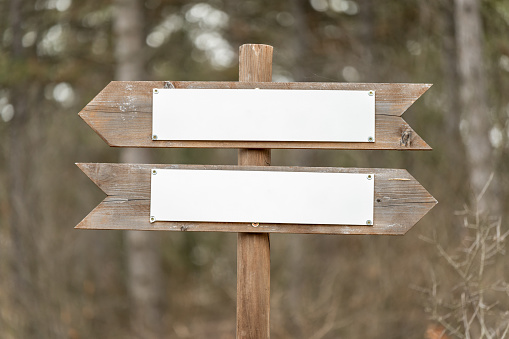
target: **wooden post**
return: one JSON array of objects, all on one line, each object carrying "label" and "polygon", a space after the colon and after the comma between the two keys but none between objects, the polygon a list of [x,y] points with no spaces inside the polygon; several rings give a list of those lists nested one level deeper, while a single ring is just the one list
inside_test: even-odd
[{"label": "wooden post", "polygon": [[[270,242],[268,233],[238,233],[237,254],[237,338],[261,339],[270,338]],[[273,49],[271,45],[245,44],[239,48],[239,81],[254,82],[272,82],[272,59]],[[239,149],[238,156],[238,166],[269,166],[271,161],[271,149]]]}]

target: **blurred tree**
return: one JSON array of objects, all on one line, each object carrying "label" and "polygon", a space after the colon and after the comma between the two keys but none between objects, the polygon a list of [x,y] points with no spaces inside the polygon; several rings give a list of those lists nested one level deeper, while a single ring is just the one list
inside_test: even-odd
[{"label": "blurred tree", "polygon": [[[493,152],[489,137],[492,126],[492,121],[486,95],[487,95],[486,78],[483,54],[483,44],[484,40],[480,4],[480,0],[455,0],[455,15],[457,46],[457,61],[460,79],[459,86],[459,95],[464,124],[462,134],[465,145],[467,158],[469,164],[471,188],[477,199],[482,195],[486,185],[490,183],[490,177],[495,174]],[[481,210],[491,210],[497,215],[500,211],[499,199],[495,193],[496,185],[491,183],[483,199],[477,202]]]},{"label": "blurred tree", "polygon": [[54,307],[49,307],[49,294],[44,292],[48,282],[47,261],[39,265],[36,260],[47,253],[45,249],[51,241],[43,236],[44,232],[41,228],[35,227],[44,214],[40,204],[42,193],[38,188],[40,183],[37,170],[40,133],[32,133],[36,125],[41,125],[44,120],[34,112],[31,103],[41,101],[43,81],[36,76],[43,69],[36,67],[34,51],[26,48],[26,22],[34,20],[34,13],[29,3],[19,0],[10,1],[10,10],[4,13],[8,15],[9,29],[9,46],[7,65],[11,73],[8,91],[8,101],[12,111],[8,119],[1,117],[9,122],[8,139],[8,179],[10,208],[8,221],[12,252],[9,256],[12,271],[5,276],[12,278],[10,287],[17,292],[11,294],[11,306],[18,316],[13,318],[14,329],[6,333],[25,338],[36,338],[40,335],[58,337],[64,331],[58,319],[58,313]]},{"label": "blurred tree", "polygon": [[[28,116],[26,94],[26,79],[21,78],[11,85],[9,99],[13,112],[9,134],[9,154],[8,158],[9,164],[9,193],[11,205],[9,225],[13,252],[11,256],[13,268],[12,272],[13,286],[17,286],[20,292],[12,295],[14,300],[12,304],[20,314],[24,315],[18,324],[18,334],[28,338],[32,337],[35,330],[32,326],[38,327],[41,319],[31,312],[23,312],[29,310],[30,301],[36,294],[34,283],[34,273],[30,263],[31,253],[35,245],[31,242],[30,227],[33,220],[25,210],[31,199],[27,195],[26,182],[29,169],[27,157],[29,153],[27,139],[21,137],[28,124]],[[17,69],[25,67],[25,55],[22,43],[23,32],[22,27],[23,19],[22,15],[23,0],[15,0],[10,2],[10,10],[9,15],[10,19],[11,45],[11,59],[16,61],[15,65]]]},{"label": "blurred tree", "polygon": [[[465,152],[465,144],[460,133],[460,128],[462,113],[460,106],[458,89],[460,85],[458,70],[458,59],[456,43],[455,14],[455,4],[453,1],[445,0],[437,3],[437,7],[433,10],[440,12],[439,21],[439,27],[441,32],[440,53],[441,68],[443,75],[443,106],[445,130],[448,137],[448,146],[445,150],[447,158],[450,159],[445,165],[448,171],[454,171],[458,174],[449,180],[449,189],[459,195],[465,195],[468,189],[465,184],[465,178],[468,178],[469,166]],[[455,235],[464,232],[464,228],[458,222],[451,231]]]},{"label": "blurred tree", "polygon": [[[150,232],[125,231],[125,242],[127,258],[128,276],[127,282],[131,303],[129,307],[130,319],[133,338],[160,338],[162,334],[162,312],[161,307],[163,296],[161,282],[162,276],[159,249],[159,235]],[[138,0],[116,0],[114,4],[114,30],[115,56],[117,62],[115,76],[116,80],[126,81],[133,80],[141,80],[145,79],[146,47],[145,42],[143,9],[142,2]],[[120,161],[128,163],[153,163],[150,150],[130,148],[121,150]],[[125,98],[130,96],[126,87]]]}]

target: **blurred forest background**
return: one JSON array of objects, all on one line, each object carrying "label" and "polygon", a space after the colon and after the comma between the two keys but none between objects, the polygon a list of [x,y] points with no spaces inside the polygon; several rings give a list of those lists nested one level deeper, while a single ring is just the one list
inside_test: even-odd
[{"label": "blurred forest background", "polygon": [[280,0],[216,0],[207,2],[171,0],[1,0],[0,5],[0,338],[235,338],[236,234],[102,231],[77,231],[72,228],[103,199],[104,195],[73,163],[131,161],[192,164],[236,164],[237,150],[174,149],[142,151],[110,148],[76,114],[112,80],[238,80],[238,47],[245,43],[264,43],[274,46],[273,81],[364,82],[415,82],[435,85],[402,116],[434,149],[430,152],[273,150],[272,165],[340,166],[406,168],[440,203],[403,237],[375,236],[272,235],[271,333],[273,338],[438,338],[443,334],[451,338],[506,338],[509,326],[508,265],[504,241],[508,231],[509,155],[509,2],[505,0]]}]

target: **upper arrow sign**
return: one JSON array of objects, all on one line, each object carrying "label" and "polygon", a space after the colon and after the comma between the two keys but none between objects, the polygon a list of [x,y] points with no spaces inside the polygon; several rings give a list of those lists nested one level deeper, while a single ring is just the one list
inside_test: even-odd
[{"label": "upper arrow sign", "polygon": [[[255,232],[334,234],[385,234],[400,235],[405,233],[438,202],[404,169],[319,168],[291,167],[267,167],[195,165],[167,165],[82,163],[77,166],[108,195],[76,228],[89,229],[163,230],[184,231]],[[235,189],[235,176],[241,183],[246,184],[246,176],[231,175],[233,171],[251,172],[250,179],[270,181],[277,199],[281,199],[283,193],[276,190],[291,188],[287,195],[296,195],[287,202],[278,201],[273,211],[267,211],[246,218],[268,217],[290,215],[299,219],[300,224],[288,223],[269,223],[188,221],[211,217],[217,220],[240,220],[246,216],[235,217],[237,211],[232,208],[232,199],[240,200],[234,207],[245,212],[244,204],[266,204],[257,195],[247,196],[258,189],[251,189],[247,194]],[[344,211],[345,206],[336,206],[351,198],[354,205],[366,205],[352,212],[354,217],[345,219],[349,225],[329,224],[338,216],[352,213]],[[150,179],[163,175],[168,170],[185,170],[173,177],[173,182],[161,178],[156,182]],[[323,192],[328,186],[333,194],[340,195],[340,200],[320,201]],[[360,174],[359,179],[352,175],[344,180],[354,181],[353,186],[342,184],[343,177],[329,178],[337,173]],[[172,208],[177,209],[177,213],[165,218],[158,214]],[[173,198],[164,201],[162,207],[157,200],[159,193]],[[304,224],[308,215],[322,224]],[[357,213],[363,217],[360,221],[366,220],[366,225],[361,225],[355,221]],[[192,180],[183,179],[182,175],[192,176]],[[258,171],[263,177],[251,176]],[[309,189],[309,182],[318,188]],[[207,172],[202,173],[198,176],[190,172]],[[280,177],[271,179],[271,173]],[[218,172],[231,172],[218,176]],[[209,197],[196,197],[198,193]],[[313,203],[306,203],[306,199],[311,199]],[[303,184],[302,175],[307,176]],[[151,180],[155,189],[151,191]],[[311,178],[317,174],[320,178]],[[223,186],[229,182],[230,187]],[[297,182],[297,187],[291,187]],[[163,221],[172,219],[177,221]]]},{"label": "upper arrow sign", "polygon": [[[79,114],[110,146],[123,147],[185,147],[208,148],[277,148],[342,149],[385,149],[408,150],[431,150],[430,146],[400,117],[431,85],[427,84],[382,84],[328,83],[212,82],[114,81],[104,88]],[[231,140],[236,138],[233,134],[216,140],[203,140],[204,133],[199,133],[201,140],[195,140],[181,133],[175,140],[154,140],[153,125],[153,97],[154,89],[254,89],[291,90],[317,90],[340,91],[372,91],[376,94],[375,99],[374,136],[363,142],[356,141],[366,139],[362,130],[358,139],[349,135],[345,139],[323,136],[335,134],[330,125],[335,122],[347,121],[343,118],[332,117],[329,113],[316,114],[321,109],[323,98],[316,101],[316,110],[308,108],[295,113],[295,117],[301,121],[300,125],[312,129],[314,133],[305,133],[305,138],[301,141],[292,134],[287,136],[277,134],[247,137],[251,140]],[[217,102],[209,102],[211,116],[221,111],[225,99],[218,95],[210,97]],[[369,130],[369,123],[364,125],[365,117],[359,118],[359,109],[354,109],[345,113],[355,117],[349,120],[361,119],[355,124]],[[191,115],[193,100],[189,100],[188,107],[181,104],[177,108],[181,117],[185,117],[188,109]],[[190,121],[206,117],[201,109],[192,111],[200,113],[186,120]],[[291,112],[278,118],[282,126],[292,116]],[[235,115],[225,115],[223,110],[222,120],[227,121]],[[230,130],[236,130],[243,123],[238,121]],[[286,90],[284,97],[291,101],[292,96]],[[284,129],[273,126],[273,132]],[[292,133],[296,128],[284,128]],[[172,126],[173,130],[179,132],[179,127]],[[258,102],[258,113],[263,107]],[[325,131],[316,130],[322,125]],[[256,128],[252,122],[246,120],[246,124],[251,124]],[[267,107],[271,106],[271,102],[266,102]],[[299,119],[298,114],[307,119]],[[170,124],[177,120],[170,120]]]}]

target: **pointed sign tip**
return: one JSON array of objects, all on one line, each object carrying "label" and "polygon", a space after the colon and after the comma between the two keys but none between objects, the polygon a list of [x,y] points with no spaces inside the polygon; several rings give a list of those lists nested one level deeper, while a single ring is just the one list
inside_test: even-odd
[{"label": "pointed sign tip", "polygon": [[92,181],[105,193],[108,193],[104,191],[102,183],[100,179],[100,172],[101,164],[99,163],[76,163],[76,164],[87,177]]},{"label": "pointed sign tip", "polygon": [[405,106],[403,106],[401,112],[397,115],[401,116],[425,93],[426,93],[433,84],[406,84],[409,85],[408,89],[411,94],[411,98],[407,101]]},{"label": "pointed sign tip", "polygon": [[428,151],[432,150],[432,147],[428,145],[428,143],[412,129],[408,123],[404,119],[400,118],[402,122],[402,129],[399,140],[399,145],[407,149],[411,149]]},{"label": "pointed sign tip", "polygon": [[438,204],[438,202],[434,197],[430,195],[432,201],[430,201],[431,206],[415,220],[412,222],[414,223],[405,228],[403,232],[399,235],[405,235],[421,220]]},{"label": "pointed sign tip", "polygon": [[86,122],[87,120],[88,115],[87,114],[85,110],[86,110],[86,107],[82,109],[78,114],[79,117]]},{"label": "pointed sign tip", "polygon": [[[87,222],[86,222],[89,216],[88,214],[81,222],[74,227],[74,229],[81,230],[93,229],[93,228],[86,226]],[[91,213],[93,213],[92,211]]]},{"label": "pointed sign tip", "polygon": [[120,145],[111,144],[113,143],[108,140],[108,134],[101,133],[100,128],[101,125],[96,123],[98,122],[95,119],[96,114],[92,113],[91,115],[88,109],[87,110],[88,105],[82,109],[78,114],[81,119],[91,128],[93,129],[96,134],[100,136],[107,145],[111,147],[114,146],[118,146]]},{"label": "pointed sign tip", "polygon": [[87,165],[90,165],[86,163],[75,163],[75,165],[79,168],[86,174]]},{"label": "pointed sign tip", "polygon": [[91,214],[89,214],[75,226],[74,229],[85,229],[88,228],[83,226],[85,225],[83,225],[89,216]]}]

